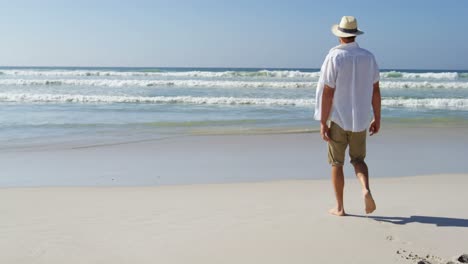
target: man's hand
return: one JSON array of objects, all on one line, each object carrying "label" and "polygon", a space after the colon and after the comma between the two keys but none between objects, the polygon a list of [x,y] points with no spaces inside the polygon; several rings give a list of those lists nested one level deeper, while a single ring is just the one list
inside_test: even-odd
[{"label": "man's hand", "polygon": [[329,117],[332,107],[333,100],[335,89],[330,87],[326,85],[325,84],[322,96],[321,113],[321,135],[323,140],[327,142],[329,142],[330,141],[329,128],[327,124],[327,121]]},{"label": "man's hand", "polygon": [[327,124],[325,123],[326,124],[321,123],[321,135],[323,140],[327,142],[329,142],[330,141],[329,128]]},{"label": "man's hand", "polygon": [[371,136],[378,133],[380,129],[380,121],[374,119],[371,123],[369,130],[370,134],[370,136]]},{"label": "man's hand", "polygon": [[370,135],[371,136],[374,134],[378,133],[380,129],[381,111],[381,98],[380,91],[379,82],[375,82],[377,83],[374,83],[373,88],[372,104],[374,115],[374,119],[371,124],[369,129]]}]

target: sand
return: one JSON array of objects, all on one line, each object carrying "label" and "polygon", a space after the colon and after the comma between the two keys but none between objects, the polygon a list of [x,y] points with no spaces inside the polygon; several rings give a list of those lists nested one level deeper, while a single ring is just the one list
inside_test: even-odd
[{"label": "sand", "polygon": [[[303,134],[255,135],[196,136],[176,137],[140,141],[131,139],[112,143],[92,142],[88,141],[57,144],[45,142],[39,145],[28,145],[11,149],[0,147],[0,187],[61,186],[138,186],[180,184],[193,184],[266,181],[292,179],[320,179],[329,178],[330,168],[327,162],[327,148],[318,133]],[[462,162],[468,154],[468,128],[384,128],[379,135],[368,138],[367,160],[372,177],[393,177],[438,174],[468,173],[468,162]],[[348,164],[345,168],[345,174],[352,177],[353,171]]]},{"label": "sand", "polygon": [[371,181],[372,192],[377,203],[377,211],[368,218],[364,213],[364,202],[358,182],[347,169],[345,196],[345,208],[349,216],[339,217],[329,215],[328,211],[335,203],[328,172],[323,143],[313,134],[184,137],[142,142],[126,142],[104,146],[76,144],[46,145],[2,150],[0,157],[2,168],[0,180],[0,263],[72,263],[337,263],[415,263],[421,256],[435,263],[445,263],[468,251],[468,212],[465,201],[468,172],[465,161],[467,136],[466,130],[409,130],[405,131],[395,130],[369,140]]},{"label": "sand", "polygon": [[468,249],[468,213],[465,202],[468,174],[377,179],[373,181],[373,192],[379,209],[370,217],[365,217],[360,188],[356,180],[348,180],[346,188],[346,211],[353,216],[341,217],[331,216],[326,211],[334,205],[330,183],[326,180],[275,181],[270,182],[148,187],[81,187],[5,188],[0,191],[0,249],[0,263],[288,263],[416,263],[405,259],[411,254],[430,258],[435,264],[438,258],[445,261],[453,259]]}]

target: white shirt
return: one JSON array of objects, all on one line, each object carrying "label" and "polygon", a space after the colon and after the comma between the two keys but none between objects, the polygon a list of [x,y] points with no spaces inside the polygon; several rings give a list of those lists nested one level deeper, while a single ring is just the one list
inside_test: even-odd
[{"label": "white shirt", "polygon": [[321,106],[322,96],[325,84],[335,89],[333,101],[329,119],[334,122],[346,131],[360,132],[367,129],[370,123],[371,119],[373,84],[380,80],[379,70],[373,54],[366,50],[359,47],[356,41],[348,44],[343,44],[333,48],[329,52],[322,66],[316,92],[315,119],[320,121],[321,117]]}]

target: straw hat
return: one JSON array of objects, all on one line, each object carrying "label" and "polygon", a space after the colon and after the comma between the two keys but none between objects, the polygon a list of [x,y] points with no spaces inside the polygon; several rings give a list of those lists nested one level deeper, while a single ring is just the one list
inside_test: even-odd
[{"label": "straw hat", "polygon": [[333,25],[331,29],[333,34],[337,36],[338,37],[352,37],[363,34],[365,32],[363,32],[358,29],[357,22],[356,18],[352,16],[343,16],[339,25]]}]

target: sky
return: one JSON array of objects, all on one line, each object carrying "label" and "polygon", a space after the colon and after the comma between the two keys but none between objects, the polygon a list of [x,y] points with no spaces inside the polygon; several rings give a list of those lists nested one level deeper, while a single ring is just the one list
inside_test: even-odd
[{"label": "sky", "polygon": [[234,0],[230,1],[212,0],[123,1],[75,0],[8,1],[0,0],[0,66],[84,66],[113,67],[243,67],[266,68],[319,68],[329,49],[338,44],[338,40],[330,31],[331,26],[338,23],[343,15],[351,15],[357,18],[360,29],[366,33],[357,39],[360,46],[374,53],[381,69],[451,69],[468,70],[468,36],[466,26],[468,10],[468,1],[452,0],[439,1],[427,0],[358,1],[268,0]]}]

